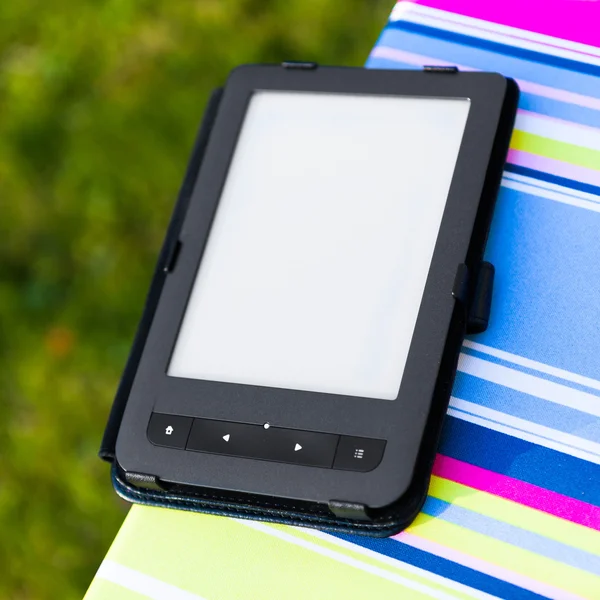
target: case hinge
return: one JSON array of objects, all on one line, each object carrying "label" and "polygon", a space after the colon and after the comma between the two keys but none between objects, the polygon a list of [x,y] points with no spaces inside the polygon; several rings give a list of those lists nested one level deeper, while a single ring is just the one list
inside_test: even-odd
[{"label": "case hinge", "polygon": [[357,520],[371,521],[372,520],[367,507],[363,504],[333,500],[328,503],[329,510],[337,517]]},{"label": "case hinge", "polygon": [[158,478],[153,475],[139,473],[133,472],[125,472],[124,475],[127,482],[137,487],[140,487],[146,489],[162,491],[162,489],[158,482]]}]

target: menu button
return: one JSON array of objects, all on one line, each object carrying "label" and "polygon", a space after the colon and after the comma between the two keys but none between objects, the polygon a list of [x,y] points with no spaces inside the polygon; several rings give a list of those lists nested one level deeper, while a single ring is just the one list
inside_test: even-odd
[{"label": "menu button", "polygon": [[354,471],[367,472],[376,468],[381,461],[385,449],[386,441],[375,439],[345,436],[341,436],[333,466],[334,469],[350,470]]}]

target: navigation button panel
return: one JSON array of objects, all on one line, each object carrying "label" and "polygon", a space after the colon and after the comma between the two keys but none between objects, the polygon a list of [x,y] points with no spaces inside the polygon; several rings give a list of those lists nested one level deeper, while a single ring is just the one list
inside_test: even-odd
[{"label": "navigation button panel", "polygon": [[204,419],[195,419],[187,445],[188,450],[221,454],[281,462],[328,468],[332,466],[339,437],[338,435],[303,431],[273,427],[266,429],[261,425],[251,425]]},{"label": "navigation button panel", "polygon": [[240,423],[153,413],[148,426],[147,433],[149,441],[156,445],[179,449],[317,467],[366,472],[376,469],[382,459],[386,444],[385,440],[347,436],[325,433],[296,430],[262,425],[255,425]]}]

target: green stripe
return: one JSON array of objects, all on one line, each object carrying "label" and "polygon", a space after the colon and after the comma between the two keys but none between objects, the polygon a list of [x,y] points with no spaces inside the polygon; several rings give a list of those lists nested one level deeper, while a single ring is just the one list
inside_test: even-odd
[{"label": "green stripe", "polygon": [[519,130],[514,130],[510,146],[514,149],[579,166],[590,169],[600,170],[600,151],[568,143],[555,140],[534,134],[524,132]]},{"label": "green stripe", "polygon": [[429,491],[429,495],[452,504],[544,536],[562,543],[585,551],[600,557],[600,532],[523,505],[432,475]]},{"label": "green stripe", "polygon": [[147,600],[147,596],[139,594],[119,585],[100,578],[95,578],[90,587],[83,600]]},{"label": "green stripe", "polygon": [[107,557],[111,560],[211,600],[245,600],[251,599],[272,600],[330,600],[337,597],[346,600],[361,600],[365,597],[408,600],[420,600],[430,597],[401,585],[256,530],[230,519],[134,505]]}]

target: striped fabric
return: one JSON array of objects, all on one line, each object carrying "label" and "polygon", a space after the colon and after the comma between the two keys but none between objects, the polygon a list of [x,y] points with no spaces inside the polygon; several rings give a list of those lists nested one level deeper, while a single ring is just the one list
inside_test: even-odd
[{"label": "striped fabric", "polygon": [[[600,3],[568,0],[482,2],[466,0],[427,0],[419,4],[400,2],[367,62],[370,68],[417,68],[425,64],[452,64],[466,70],[497,70],[518,80],[522,93],[517,123],[486,255],[498,268],[492,320],[489,331],[466,341],[428,500],[421,515],[408,530],[388,540],[364,538],[134,506],[86,596],[87,600],[153,598],[181,600],[414,598],[463,599],[600,598],[600,48]],[[580,15],[580,37],[572,15]]]}]

